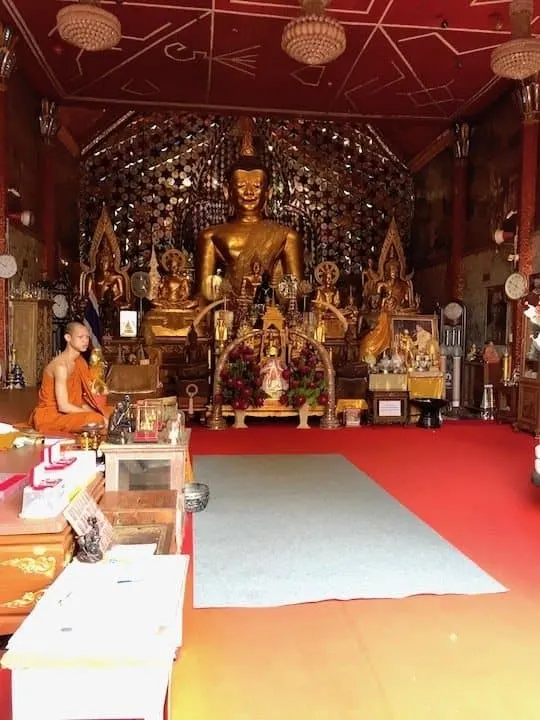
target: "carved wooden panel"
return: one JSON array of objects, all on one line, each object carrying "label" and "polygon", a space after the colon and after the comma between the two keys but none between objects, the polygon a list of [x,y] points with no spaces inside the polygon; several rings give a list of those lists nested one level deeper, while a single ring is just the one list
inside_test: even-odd
[{"label": "carved wooden panel", "polygon": [[31,387],[39,384],[43,370],[52,357],[52,302],[45,300],[12,300],[12,333],[11,342],[15,348],[17,361],[22,368],[27,386]]}]

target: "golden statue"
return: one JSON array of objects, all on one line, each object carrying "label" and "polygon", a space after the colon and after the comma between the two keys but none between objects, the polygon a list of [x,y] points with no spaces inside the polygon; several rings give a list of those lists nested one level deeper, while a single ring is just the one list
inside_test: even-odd
[{"label": "golden statue", "polygon": [[157,293],[157,297],[153,300],[153,304],[157,307],[163,308],[182,309],[189,309],[198,307],[197,300],[190,298],[191,289],[191,285],[188,272],[185,268],[186,264],[185,256],[181,251],[174,249],[169,249],[162,254],[161,263],[166,272],[160,282]]},{"label": "golden statue", "polygon": [[415,296],[412,284],[412,273],[404,277],[405,263],[405,257],[395,218],[391,222],[379,257],[378,274],[382,279],[378,281],[376,290],[381,299],[379,315],[375,327],[360,340],[360,359],[364,360],[368,356],[379,356],[391,347],[392,329],[391,317],[395,314],[414,314],[418,312],[419,298]]},{"label": "golden statue", "polygon": [[242,138],[240,159],[231,170],[226,195],[234,210],[234,217],[228,222],[204,229],[198,237],[196,280],[196,289],[209,300],[205,293],[209,277],[215,275],[219,260],[225,264],[225,277],[230,280],[234,293],[240,296],[243,279],[251,273],[255,258],[261,263],[261,271],[268,271],[273,281],[282,274],[294,275],[298,280],[303,280],[303,242],[301,236],[292,228],[264,218],[263,211],[269,192],[269,172],[255,155],[253,144],[253,122],[244,118],[241,122]]},{"label": "golden statue", "polygon": [[250,274],[246,275],[242,280],[241,295],[250,301],[253,302],[257,293],[258,288],[262,285],[262,278],[261,263],[256,257],[253,261]]},{"label": "golden statue", "polygon": [[105,299],[108,290],[110,297],[112,293],[112,301],[118,305],[128,304],[131,300],[130,285],[127,270],[120,267],[121,256],[117,238],[114,232],[108,212],[104,206],[94,234],[89,253],[89,266],[83,266],[83,271],[80,280],[80,294],[87,298],[90,293],[94,294],[99,304]]},{"label": "golden statue", "polygon": [[90,355],[89,362],[89,369],[91,380],[91,392],[95,395],[104,395],[108,394],[108,390],[105,379],[106,371],[106,364],[104,359],[102,350],[98,348],[93,348]]},{"label": "golden statue", "polygon": [[336,286],[339,276],[339,268],[335,263],[327,261],[319,264],[315,269],[314,273],[318,286],[316,290],[316,294],[314,300],[314,304],[319,302],[328,303],[336,307],[340,308],[340,296]]},{"label": "golden statue", "polygon": [[362,305],[364,309],[371,309],[372,304],[371,299],[377,296],[377,285],[382,278],[374,267],[374,260],[370,257],[367,261],[367,265],[362,272],[362,298],[363,300]]},{"label": "golden statue", "polygon": [[169,249],[162,254],[161,264],[166,272],[160,281],[156,296],[153,300],[154,308],[145,314],[142,325],[143,335],[147,345],[152,345],[154,337],[186,337],[199,313],[200,309],[198,301],[190,297],[191,285],[186,265],[186,257],[182,251],[175,249]]}]

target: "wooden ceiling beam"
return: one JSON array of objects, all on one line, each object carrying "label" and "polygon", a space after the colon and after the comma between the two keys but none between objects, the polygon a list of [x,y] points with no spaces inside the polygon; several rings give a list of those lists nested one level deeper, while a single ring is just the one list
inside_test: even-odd
[{"label": "wooden ceiling beam", "polygon": [[426,165],[445,149],[452,145],[454,138],[454,134],[451,128],[444,131],[423,150],[416,155],[408,164],[410,170],[413,175],[421,171]]}]

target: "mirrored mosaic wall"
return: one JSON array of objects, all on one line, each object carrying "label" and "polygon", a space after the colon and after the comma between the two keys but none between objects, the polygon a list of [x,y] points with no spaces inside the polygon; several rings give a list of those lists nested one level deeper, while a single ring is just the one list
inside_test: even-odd
[{"label": "mirrored mosaic wall", "polygon": [[[231,212],[223,190],[228,170],[238,157],[240,141],[235,118],[213,116],[152,114],[138,116],[91,151],[83,160],[81,194],[81,261],[86,262],[91,240],[103,203],[109,208],[124,257],[134,267],[147,263],[153,241],[159,251],[175,246],[193,254],[197,234],[205,227],[225,221]],[[390,151],[372,127],[301,120],[257,119],[257,150],[271,174],[272,192],[266,207],[266,216],[294,227],[305,236],[308,269],[324,260],[336,261],[345,276],[358,275],[369,256],[377,258],[392,216],[396,218],[404,246],[408,249],[414,200],[412,178],[408,170]]]}]

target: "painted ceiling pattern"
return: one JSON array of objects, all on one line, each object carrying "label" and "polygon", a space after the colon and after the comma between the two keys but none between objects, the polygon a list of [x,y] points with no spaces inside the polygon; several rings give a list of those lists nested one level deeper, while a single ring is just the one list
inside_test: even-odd
[{"label": "painted ceiling pattern", "polygon": [[[345,26],[348,47],[341,57],[326,67],[301,66],[281,51],[281,34],[287,21],[301,14],[298,0],[103,0],[103,7],[116,14],[122,23],[123,37],[118,47],[104,53],[85,53],[65,44],[57,35],[56,12],[71,0],[1,0],[3,15],[16,25],[26,48],[23,65],[40,92],[68,103],[111,105],[151,109],[179,109],[218,112],[350,119],[361,118],[387,126],[390,118],[398,135],[409,120],[422,129],[422,138],[434,137],[454,119],[469,116],[482,109],[501,92],[501,85],[490,72],[490,51],[510,37],[507,0],[333,0],[328,12]],[[412,141],[403,141],[403,151],[409,155],[416,150]]]}]

